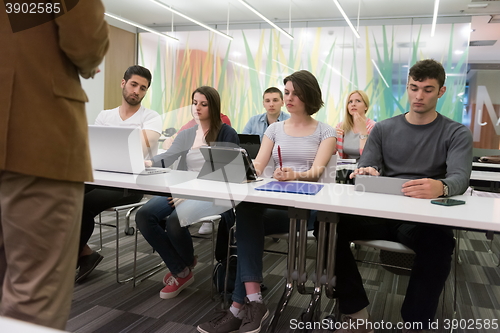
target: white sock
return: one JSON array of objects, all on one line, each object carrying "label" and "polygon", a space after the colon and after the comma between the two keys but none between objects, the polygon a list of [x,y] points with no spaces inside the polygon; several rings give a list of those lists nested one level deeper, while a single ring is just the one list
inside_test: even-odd
[{"label": "white sock", "polygon": [[243,319],[243,311],[240,310],[242,309],[237,308],[232,305],[231,305],[229,310],[236,318]]},{"label": "white sock", "polygon": [[247,295],[248,300],[251,302],[263,303],[263,301],[262,297],[261,292],[256,293]]},{"label": "white sock", "polygon": [[183,271],[178,274],[177,273],[177,277],[181,278],[185,278],[189,275],[190,271],[190,270],[187,266]]}]

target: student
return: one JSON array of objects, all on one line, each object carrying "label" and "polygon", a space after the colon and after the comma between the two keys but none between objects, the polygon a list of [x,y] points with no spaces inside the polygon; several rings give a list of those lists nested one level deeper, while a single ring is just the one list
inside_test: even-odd
[{"label": "student", "polygon": [[336,127],[337,135],[337,149],[341,158],[347,159],[347,158],[359,160],[369,135],[375,124],[374,120],[365,117],[370,105],[369,99],[365,92],[360,90],[356,90],[349,93],[345,107],[344,122],[338,123]]},{"label": "student", "polygon": [[[169,299],[176,296],[194,281],[192,270],[196,264],[193,244],[190,233],[187,227],[181,227],[208,215],[220,214],[223,210],[209,201],[187,200],[161,196],[153,198],[140,208],[136,215],[136,223],[143,236],[159,254],[170,271],[163,279],[165,286],[160,292],[160,298]],[[177,136],[172,145],[166,152],[146,161],[146,166],[169,166],[180,157],[178,170],[200,171],[203,165],[204,159],[199,148],[204,145],[226,144],[231,143],[235,146],[239,144],[239,139],[235,130],[221,121],[220,116],[220,96],[213,87],[203,86],[196,89],[192,94],[192,113],[198,125],[183,131]],[[165,229],[161,222],[167,217]]]},{"label": "student", "polygon": [[[44,14],[45,0],[38,15],[1,10],[0,15],[0,71],[1,75],[0,88],[2,92],[0,114],[0,286],[0,315],[49,327],[64,330],[69,315],[73,290],[78,238],[85,181],[92,181],[85,109],[86,96],[80,84],[80,76],[86,79],[94,77],[109,47],[108,26],[104,18],[104,8],[100,0],[71,1],[71,9],[60,15]],[[3,331],[10,331],[3,323]]]},{"label": "student", "polygon": [[[122,94],[122,102],[119,107],[109,110],[105,110],[100,113],[95,121],[95,125],[110,126],[137,127],[142,129],[144,135],[141,135],[144,156],[148,158],[148,154],[157,150],[158,140],[161,134],[162,123],[158,112],[147,109],[140,104],[145,96],[151,83],[151,74],[149,70],[140,66],[131,66],[125,72],[121,82]],[[111,190],[86,186],[83,209],[78,262],[77,267],[79,269],[74,282],[81,282],[89,275],[102,260],[103,256],[86,245],[94,230],[94,218],[103,211],[111,207],[135,203],[141,201],[143,193]]]},{"label": "student", "polygon": [[[191,119],[191,120],[182,126],[175,134],[171,136],[166,138],[163,142],[162,147],[162,149],[167,150],[170,148],[177,135],[184,130],[185,130],[194,126],[197,124],[195,120],[196,119]],[[222,113],[221,114],[221,121],[229,126],[231,126],[231,122],[228,116]]]},{"label": "student", "polygon": [[265,131],[269,125],[275,122],[283,121],[291,117],[288,113],[281,111],[281,108],[284,104],[282,91],[274,86],[266,89],[263,95],[263,105],[266,110],[266,112],[262,114],[254,116],[250,118],[242,132],[242,134],[252,134],[259,135],[262,142]]},{"label": "student", "polygon": [[[321,175],[335,150],[336,142],[335,131],[332,127],[316,120],[311,116],[323,106],[320,87],[315,77],[308,71],[302,70],[292,74],[284,79],[285,89],[285,104],[291,116],[283,122],[274,122],[266,131],[255,163],[256,173],[261,174],[269,159],[273,158],[275,166],[279,166],[278,147],[280,147],[283,167],[277,167],[274,172],[274,178],[280,181],[294,180],[317,181]],[[197,326],[198,331],[204,333],[221,333],[237,331],[242,332],[260,332],[261,324],[269,314],[260,294],[260,284],[262,280],[262,261],[265,235],[277,233],[285,233],[289,231],[288,211],[267,205],[242,202],[236,207],[238,263],[233,302],[230,308],[212,320]],[[314,223],[314,215],[309,222]]]},{"label": "student", "polygon": [[[409,197],[427,199],[462,194],[468,187],[472,164],[472,137],[470,131],[463,125],[441,115],[436,110],[437,101],[445,92],[445,70],[441,64],[430,59],[417,62],[409,71],[407,90],[410,107],[409,112],[377,123],[371,133],[359,162],[359,168],[354,171],[351,177],[358,175],[379,175],[414,179],[403,184],[402,192]],[[369,317],[366,307],[369,303],[350,246],[351,240],[380,239],[400,242],[414,250],[416,255],[404,301],[401,310],[401,315],[407,326],[402,332],[416,332],[428,328],[428,324],[432,322],[438,305],[440,296],[451,267],[451,257],[455,244],[452,231],[449,227],[423,223],[413,224],[401,221],[341,214],[338,226],[338,236],[336,258],[336,275],[337,279],[336,292],[338,293],[340,310],[345,315],[344,320],[350,322],[361,322],[353,332],[370,332],[365,324]]]}]

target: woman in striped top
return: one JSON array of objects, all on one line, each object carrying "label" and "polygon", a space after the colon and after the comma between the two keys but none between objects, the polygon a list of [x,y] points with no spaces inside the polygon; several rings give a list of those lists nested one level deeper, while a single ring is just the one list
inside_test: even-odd
[{"label": "woman in striped top", "polygon": [[[258,154],[254,164],[257,172],[260,176],[271,157],[273,157],[275,169],[273,177],[281,181],[292,180],[317,181],[331,157],[336,151],[336,143],[335,130],[330,126],[311,118],[323,105],[320,87],[315,77],[308,71],[302,70],[292,74],[284,79],[285,105],[291,117],[284,121],[271,124],[266,131]],[[260,284],[263,280],[262,273],[262,261],[265,235],[289,232],[289,220],[287,210],[268,205],[243,202],[236,207],[237,226],[238,266],[232,305],[230,309],[208,322],[198,326],[198,331],[204,333],[237,331],[242,332],[259,332],[262,323],[269,313],[260,293]],[[278,147],[280,147],[282,162],[282,169],[279,162]],[[315,215],[310,218],[310,228],[314,225]],[[240,310],[244,304],[244,311]]]},{"label": "woman in striped top", "polygon": [[366,117],[366,114],[369,108],[370,103],[367,94],[363,91],[359,90],[355,90],[348,95],[345,110],[344,122],[340,122],[336,127],[337,135],[337,149],[341,158],[350,158],[358,160],[362,153],[368,137],[375,124],[374,121]]}]

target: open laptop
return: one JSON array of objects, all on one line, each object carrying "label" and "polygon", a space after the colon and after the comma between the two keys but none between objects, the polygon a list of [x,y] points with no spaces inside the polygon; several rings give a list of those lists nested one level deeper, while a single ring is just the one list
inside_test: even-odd
[{"label": "open laptop", "polygon": [[357,175],[355,178],[355,190],[357,191],[379,193],[386,194],[401,195],[405,195],[401,192],[402,188],[402,185],[412,179],[406,179],[400,178],[379,176]]},{"label": "open laptop", "polygon": [[249,134],[238,134],[239,139],[240,143],[240,147],[241,147],[246,150],[248,154],[251,159],[255,159],[257,155],[260,148],[261,141],[259,135]]},{"label": "open laptop", "polygon": [[170,171],[170,169],[156,168],[145,168],[141,139],[142,130],[138,128],[107,126],[89,125],[89,143],[93,170],[105,171],[143,175],[165,173]]},{"label": "open laptop", "polygon": [[200,179],[220,181],[235,183],[239,183],[257,180],[256,172],[252,162],[247,153],[244,149],[240,148],[209,146],[202,146],[200,149],[205,161],[203,166],[199,173],[198,178]]}]

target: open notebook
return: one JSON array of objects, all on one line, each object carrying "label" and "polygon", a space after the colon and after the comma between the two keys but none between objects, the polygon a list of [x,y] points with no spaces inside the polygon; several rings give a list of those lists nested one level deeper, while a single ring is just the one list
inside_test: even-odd
[{"label": "open notebook", "polygon": [[105,171],[144,175],[162,173],[170,171],[170,169],[156,168],[145,168],[142,148],[141,137],[142,131],[138,128],[107,126],[89,125],[89,142],[93,170]]}]

